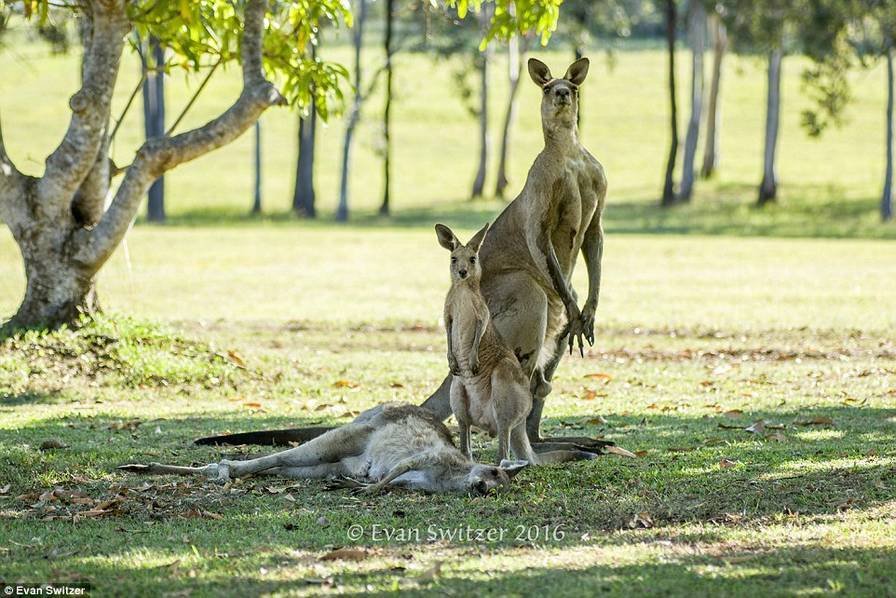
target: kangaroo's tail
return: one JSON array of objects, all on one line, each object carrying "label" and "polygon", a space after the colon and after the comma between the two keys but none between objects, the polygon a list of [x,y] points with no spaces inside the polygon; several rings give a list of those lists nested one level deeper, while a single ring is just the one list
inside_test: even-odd
[{"label": "kangaroo's tail", "polygon": [[314,427],[256,431],[205,437],[194,440],[194,444],[201,445],[219,445],[223,444],[236,445],[248,444],[255,445],[280,446],[288,446],[293,443],[302,443],[317,437],[333,429],[332,427],[320,426]]}]

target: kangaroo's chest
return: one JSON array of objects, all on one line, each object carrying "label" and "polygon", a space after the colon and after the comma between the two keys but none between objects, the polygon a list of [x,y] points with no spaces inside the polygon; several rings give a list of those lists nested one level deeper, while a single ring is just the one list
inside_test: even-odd
[{"label": "kangaroo's chest", "polygon": [[458,362],[462,367],[467,365],[470,352],[473,346],[478,325],[483,327],[487,325],[488,313],[483,301],[477,299],[469,292],[457,293],[453,299],[451,307],[452,326],[451,333],[453,351]]},{"label": "kangaroo's chest", "polygon": [[595,216],[599,206],[602,174],[591,158],[583,154],[576,157],[565,160],[552,188],[553,226],[551,237],[562,269],[570,275],[575,262],[575,257],[581,248],[585,232]]}]

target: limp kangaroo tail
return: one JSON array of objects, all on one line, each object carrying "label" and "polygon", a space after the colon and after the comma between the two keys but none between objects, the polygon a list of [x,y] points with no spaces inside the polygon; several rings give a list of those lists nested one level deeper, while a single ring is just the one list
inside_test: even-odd
[{"label": "limp kangaroo tail", "polygon": [[293,443],[302,443],[322,435],[335,428],[323,426],[301,428],[256,431],[205,437],[196,439],[193,444],[200,445],[220,445],[224,444],[235,445],[247,444],[254,445],[281,446],[288,446]]}]

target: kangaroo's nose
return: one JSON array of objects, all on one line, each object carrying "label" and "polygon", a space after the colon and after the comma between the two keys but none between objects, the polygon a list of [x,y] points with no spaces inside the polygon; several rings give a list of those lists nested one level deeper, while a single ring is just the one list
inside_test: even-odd
[{"label": "kangaroo's nose", "polygon": [[559,88],[556,93],[559,98],[568,98],[570,94],[569,90],[564,88]]},{"label": "kangaroo's nose", "polygon": [[458,271],[458,272],[461,278],[465,278],[467,274],[467,270],[466,269],[462,269]]}]

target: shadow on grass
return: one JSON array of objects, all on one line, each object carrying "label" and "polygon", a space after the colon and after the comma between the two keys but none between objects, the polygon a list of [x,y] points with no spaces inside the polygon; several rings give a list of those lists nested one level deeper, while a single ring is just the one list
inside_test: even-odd
[{"label": "shadow on grass", "polygon": [[[628,595],[632,592],[740,594],[761,589],[796,592],[875,587],[893,582],[894,555],[891,548],[834,550],[805,537],[771,539],[764,527],[777,522],[783,535],[793,526],[837,521],[844,510],[873,521],[874,510],[896,501],[896,408],[840,407],[757,411],[749,419],[788,423],[782,442],[759,438],[745,431],[719,428],[733,420],[667,413],[608,417],[612,425],[593,426],[586,417],[554,416],[545,423],[555,433],[604,435],[628,448],[648,451],[638,460],[607,456],[593,461],[527,470],[517,477],[511,491],[484,498],[399,492],[364,499],[342,492],[324,493],[320,482],[293,483],[262,476],[225,489],[195,478],[129,476],[113,469],[124,462],[206,463],[244,452],[245,448],[216,449],[189,445],[194,437],[214,433],[326,423],[317,418],[238,414],[194,415],[148,421],[129,429],[108,415],[48,419],[0,433],[0,474],[13,488],[0,501],[0,544],[13,547],[5,556],[9,571],[75,572],[108,593],[138,593],[147,587],[213,594],[237,594],[327,588],[361,591],[369,584],[472,593],[525,594],[548,588],[552,595],[580,595],[584,588]],[[59,484],[105,499],[150,481],[156,488],[131,492],[128,512],[96,519],[43,521],[13,496]],[[449,541],[429,547],[424,535],[432,524],[440,528],[506,528],[560,525],[566,537],[548,543],[548,554],[511,534],[497,543]],[[423,530],[423,542],[384,542],[369,535],[349,540],[347,529],[352,525]],[[334,564],[295,550],[323,551],[352,543],[375,548],[365,563]],[[504,554],[511,558],[483,574],[472,555]],[[265,579],[264,571],[311,570],[287,582]],[[627,532],[635,515],[652,518],[654,529]],[[70,447],[45,453],[34,448],[50,436]],[[832,418],[834,426],[793,426],[795,419]],[[428,557],[445,563],[441,574],[426,573],[433,563],[419,563]],[[477,447],[481,460],[491,460],[495,443]],[[53,557],[48,545],[35,546],[34,535],[52,540]],[[167,564],[152,566],[139,564],[148,555]],[[291,500],[269,488],[286,484]],[[733,541],[732,528],[751,532]],[[263,447],[252,447],[254,455],[271,451]],[[213,512],[214,519],[187,515]]]},{"label": "shadow on grass", "polygon": [[[896,470],[891,461],[896,452],[896,409],[841,406],[837,407],[754,412],[742,425],[758,419],[787,425],[780,438],[765,439],[740,429],[719,428],[719,424],[731,425],[731,419],[670,414],[619,416],[608,415],[613,425],[593,426],[588,418],[550,417],[544,425],[549,434],[602,435],[631,450],[647,450],[643,457],[629,460],[610,455],[591,462],[530,470],[515,486],[510,498],[534,501],[539,516],[550,518],[571,505],[581,515],[576,520],[601,529],[619,529],[635,514],[646,510],[658,522],[751,520],[793,512],[809,515],[835,513],[842,508],[865,508],[896,498]],[[107,416],[68,417],[46,420],[14,430],[0,431],[0,460],[17,492],[34,489],[39,476],[65,479],[86,466],[112,473],[118,465],[129,462],[205,463],[250,452],[256,455],[272,451],[263,447],[217,449],[190,445],[195,437],[220,433],[334,423],[321,419],[221,414],[154,420],[123,428],[120,419]],[[60,440],[70,447],[48,455],[34,449],[49,437]],[[440,504],[462,507],[465,498],[451,496],[426,499],[427,510]],[[476,451],[481,461],[491,461],[495,452],[493,441]],[[828,417],[836,426],[794,425],[794,421],[826,421]],[[312,484],[307,500],[320,500],[315,495],[319,487]],[[418,500],[399,493],[397,502]]]}]

